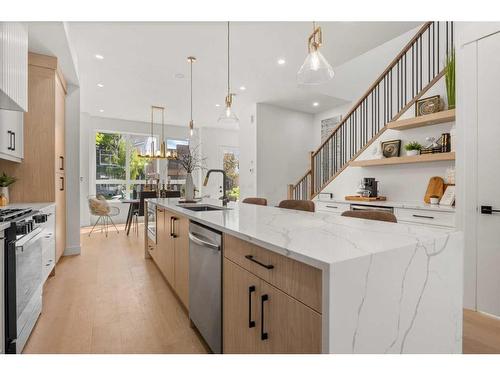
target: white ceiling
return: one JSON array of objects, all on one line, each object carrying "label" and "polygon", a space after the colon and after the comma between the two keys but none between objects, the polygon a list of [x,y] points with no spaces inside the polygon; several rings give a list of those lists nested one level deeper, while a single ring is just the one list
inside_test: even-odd
[{"label": "white ceiling", "polygon": [[[69,32],[77,55],[82,100],[81,109],[91,115],[148,122],[151,104],[167,106],[166,123],[184,125],[189,121],[189,67],[186,57],[190,55],[196,56],[198,61],[194,66],[194,116],[197,126],[215,126],[221,107],[216,109],[215,104],[223,104],[226,91],[226,24],[222,22],[164,23],[103,22],[91,23],[68,23]],[[232,91],[238,94],[234,99],[236,111],[254,103],[265,102],[310,113],[316,113],[354,99],[335,94],[334,80],[320,87],[306,89],[297,87],[295,76],[307,53],[306,40],[313,24],[302,22],[231,22],[231,57]],[[334,68],[347,61],[417,26],[419,22],[322,22],[324,45],[321,50]],[[283,66],[276,63],[279,57],[287,60]],[[174,78],[177,73],[185,74],[185,79]],[[103,54],[104,60],[95,59],[95,54]],[[238,89],[243,85],[247,88],[244,92]],[[316,101],[320,104],[316,108],[311,105]],[[98,82],[105,85],[101,88],[97,87]]]}]

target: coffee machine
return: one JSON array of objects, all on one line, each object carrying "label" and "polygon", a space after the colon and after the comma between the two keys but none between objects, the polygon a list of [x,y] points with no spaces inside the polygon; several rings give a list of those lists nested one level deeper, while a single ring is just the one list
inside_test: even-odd
[{"label": "coffee machine", "polygon": [[359,192],[362,196],[369,197],[377,197],[378,195],[378,182],[375,178],[367,177],[368,178],[363,178],[361,182]]}]

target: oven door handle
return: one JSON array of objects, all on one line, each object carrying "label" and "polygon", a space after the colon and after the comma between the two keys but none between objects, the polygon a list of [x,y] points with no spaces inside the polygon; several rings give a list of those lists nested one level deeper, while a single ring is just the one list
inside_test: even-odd
[{"label": "oven door handle", "polygon": [[33,241],[38,237],[40,236],[42,232],[42,227],[41,229],[40,227],[35,229],[31,232],[23,237],[18,241],[15,242],[16,250],[19,248],[23,248],[24,247]]}]

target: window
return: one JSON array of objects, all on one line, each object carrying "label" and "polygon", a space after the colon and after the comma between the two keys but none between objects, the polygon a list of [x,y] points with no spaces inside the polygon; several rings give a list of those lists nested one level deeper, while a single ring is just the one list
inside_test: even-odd
[{"label": "window", "polygon": [[229,199],[235,201],[239,200],[239,193],[240,195],[239,186],[239,150],[235,148],[223,148],[223,168],[229,180],[229,189],[228,193]]},{"label": "window", "polygon": [[139,157],[139,153],[144,153],[152,148],[150,143],[158,141],[146,135],[128,134],[105,132],[97,132],[95,136],[96,164],[95,163],[96,195],[101,195],[108,199],[119,199],[131,197],[131,193],[135,188],[139,191],[139,185],[145,184],[148,178],[158,177],[158,161],[145,159]]}]

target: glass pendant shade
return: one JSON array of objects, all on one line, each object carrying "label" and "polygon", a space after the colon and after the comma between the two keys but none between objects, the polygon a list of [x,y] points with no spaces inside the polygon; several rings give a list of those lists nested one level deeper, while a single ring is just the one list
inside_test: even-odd
[{"label": "glass pendant shade", "polygon": [[297,81],[299,85],[317,85],[325,83],[332,79],[334,76],[334,72],[331,66],[319,50],[312,50],[307,56],[303,64],[299,70],[297,74]]},{"label": "glass pendant shade", "polygon": [[234,126],[239,124],[239,120],[238,118],[231,107],[232,106],[226,106],[226,107],[223,111],[218,120],[219,125]]}]

